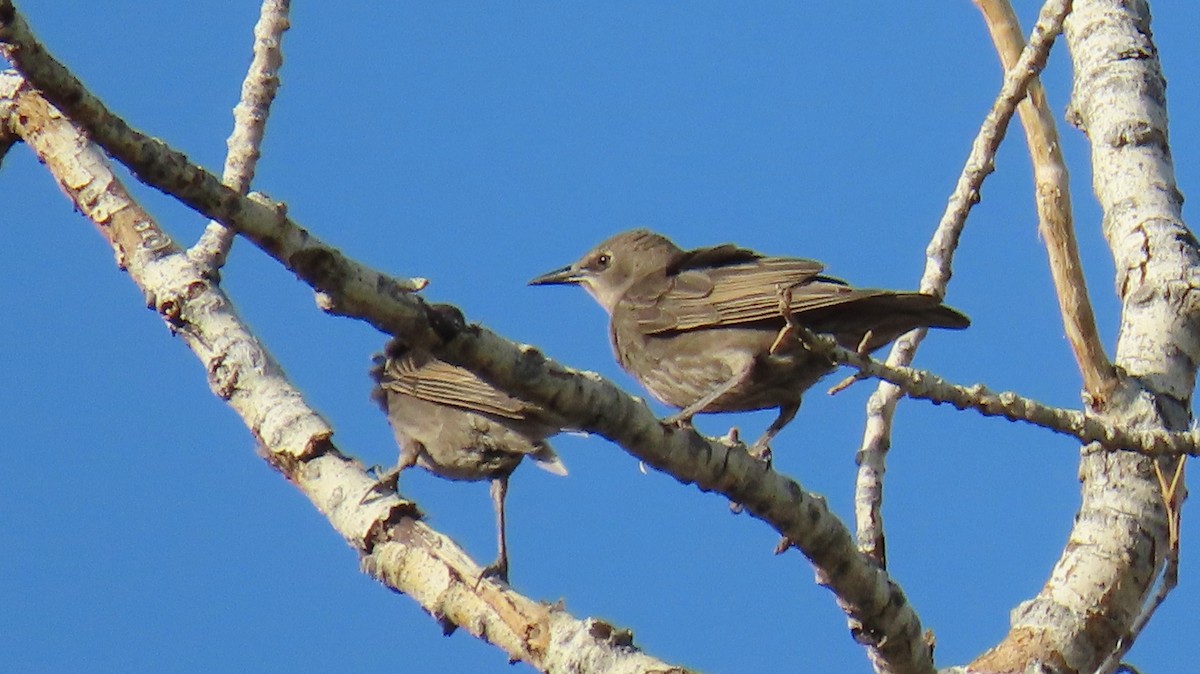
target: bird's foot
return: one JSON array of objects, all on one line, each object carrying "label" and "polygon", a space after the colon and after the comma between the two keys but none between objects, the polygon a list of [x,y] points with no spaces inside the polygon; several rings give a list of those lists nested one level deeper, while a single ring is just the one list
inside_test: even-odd
[{"label": "bird's foot", "polygon": [[398,493],[398,480],[400,472],[400,468],[393,468],[380,475],[381,466],[375,465],[368,472],[376,476],[376,481],[360,500],[359,506],[392,493]]},{"label": "bird's foot", "polygon": [[508,567],[507,560],[502,560],[498,559],[483,569],[477,581],[476,586],[485,579],[493,579],[508,584]]},{"label": "bird's foot", "polygon": [[780,314],[785,322],[768,350],[768,354],[775,355],[787,344],[792,347],[798,346],[806,351],[810,350],[809,345],[803,336],[809,332],[799,324],[791,308],[793,286],[786,286],[782,284],[777,284],[776,289],[778,297]]},{"label": "bird's foot", "polygon": [[774,555],[780,555],[787,551],[791,547],[795,544],[787,537],[784,535],[776,545],[773,551]]},{"label": "bird's foot", "polygon": [[753,458],[764,463],[769,467],[772,465],[772,451],[769,445],[769,440],[765,439],[760,439],[747,449],[748,454]]}]

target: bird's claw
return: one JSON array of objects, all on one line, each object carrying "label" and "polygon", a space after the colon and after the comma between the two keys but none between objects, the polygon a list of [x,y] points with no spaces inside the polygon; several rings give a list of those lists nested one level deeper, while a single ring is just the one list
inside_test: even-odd
[{"label": "bird's claw", "polygon": [[508,563],[498,560],[483,568],[476,583],[476,588],[484,579],[490,579],[499,581],[508,584]]},{"label": "bird's claw", "polygon": [[367,491],[359,501],[360,506],[389,494],[398,492],[398,481],[400,470],[393,468],[380,475],[381,466],[376,465],[369,469],[367,472],[377,477],[376,481]]},{"label": "bird's claw", "polygon": [[747,453],[753,458],[764,463],[769,467],[772,463],[772,451],[770,447],[766,442],[759,441],[748,448]]}]

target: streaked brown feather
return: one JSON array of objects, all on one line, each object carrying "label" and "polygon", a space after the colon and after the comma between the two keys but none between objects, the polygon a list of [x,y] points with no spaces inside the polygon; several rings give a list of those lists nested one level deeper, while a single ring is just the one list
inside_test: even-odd
[{"label": "streaked brown feather", "polygon": [[381,388],[409,395],[430,402],[520,420],[529,418],[530,406],[497,390],[469,371],[435,359],[417,357],[412,351],[400,357],[389,360],[380,383]]},{"label": "streaked brown feather", "polygon": [[[631,291],[626,297],[634,306],[639,325],[647,335],[717,326],[725,326],[779,319],[779,287],[798,287],[793,300],[793,311],[799,313],[813,306],[818,307],[855,300],[855,293],[877,291],[856,291],[836,280],[819,276],[824,266],[813,260],[798,258],[760,258],[750,262],[684,270],[673,276],[651,278]],[[819,279],[808,294],[802,289],[815,279]]]}]

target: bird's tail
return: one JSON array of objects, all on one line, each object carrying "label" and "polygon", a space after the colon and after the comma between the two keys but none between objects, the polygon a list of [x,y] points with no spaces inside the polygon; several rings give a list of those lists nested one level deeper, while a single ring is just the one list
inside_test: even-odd
[{"label": "bird's tail", "polygon": [[894,302],[895,310],[903,312],[917,322],[913,327],[925,327],[949,329],[964,329],[970,326],[970,319],[964,314],[942,303],[940,299],[931,294],[915,293],[896,293],[890,297]]},{"label": "bird's tail", "polygon": [[867,353],[874,351],[909,331],[920,328],[964,329],[971,324],[967,315],[943,304],[940,299],[932,295],[918,292],[900,292],[863,289],[853,291],[859,296],[852,299],[844,299],[840,307],[830,307],[806,314],[805,319],[815,331],[834,334],[841,345]]}]

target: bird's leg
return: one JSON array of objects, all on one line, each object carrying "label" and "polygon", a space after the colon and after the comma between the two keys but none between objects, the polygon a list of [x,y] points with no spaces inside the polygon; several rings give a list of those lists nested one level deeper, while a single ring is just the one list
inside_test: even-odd
[{"label": "bird's leg", "polygon": [[800,406],[800,402],[784,404],[780,406],[778,416],[759,439],[755,441],[748,451],[750,455],[770,464],[771,457],[770,442],[796,415]]},{"label": "bird's leg", "polygon": [[490,491],[496,516],[496,520],[498,536],[498,555],[496,560],[484,569],[481,575],[481,579],[485,577],[494,577],[506,583],[508,582],[508,560],[506,538],[505,505],[508,483],[508,475],[492,479]]},{"label": "bird's leg", "polygon": [[416,464],[418,456],[423,449],[422,445],[414,441],[405,441],[402,446],[397,465],[393,468],[380,475],[378,466],[373,467],[372,471],[377,475],[376,481],[360,500],[359,506],[390,493],[398,493],[398,480],[401,473]]},{"label": "bird's leg", "polygon": [[703,410],[715,401],[748,379],[754,366],[754,359],[748,359],[728,380],[715,387],[711,391],[680,411],[664,419],[663,424],[684,425],[690,426],[692,417]]}]

